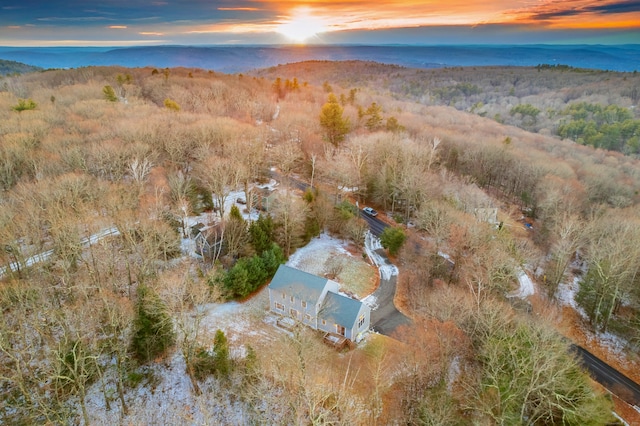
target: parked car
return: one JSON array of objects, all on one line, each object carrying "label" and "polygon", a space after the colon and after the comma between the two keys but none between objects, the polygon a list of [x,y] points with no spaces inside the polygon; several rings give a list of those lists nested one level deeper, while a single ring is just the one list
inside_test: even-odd
[{"label": "parked car", "polygon": [[370,207],[365,207],[364,209],[363,207],[363,212],[368,215],[372,217],[373,217],[377,216],[378,212],[372,208]]},{"label": "parked car", "polygon": [[243,204],[243,205],[247,203],[245,198],[243,197],[238,197],[236,200],[237,203],[239,204]]}]

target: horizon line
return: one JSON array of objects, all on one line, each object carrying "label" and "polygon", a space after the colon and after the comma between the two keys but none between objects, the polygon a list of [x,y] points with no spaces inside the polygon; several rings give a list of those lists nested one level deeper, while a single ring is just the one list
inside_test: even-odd
[{"label": "horizon line", "polygon": [[192,43],[186,44],[178,43],[156,44],[151,44],[109,45],[67,45],[63,44],[59,45],[0,45],[0,48],[22,49],[43,48],[88,48],[113,49],[139,47],[149,48],[164,47],[223,47],[227,48],[242,47],[266,47],[270,48],[277,47],[295,47],[299,48],[318,47],[339,47],[343,46],[350,47],[441,47],[464,46],[487,47],[510,46],[518,47],[537,46],[550,46],[557,47],[568,46],[572,47],[579,46],[629,46],[640,47],[640,43],[541,43],[536,43],[331,43],[327,44],[317,43],[271,43],[267,44],[255,43]]}]

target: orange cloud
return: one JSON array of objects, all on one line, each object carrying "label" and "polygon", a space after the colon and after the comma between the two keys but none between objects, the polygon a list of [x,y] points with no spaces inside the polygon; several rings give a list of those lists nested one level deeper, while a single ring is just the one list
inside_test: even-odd
[{"label": "orange cloud", "polygon": [[216,9],[220,11],[259,11],[262,9],[251,7],[220,7]]},{"label": "orange cloud", "polygon": [[185,33],[190,34],[225,33],[239,34],[248,33],[261,33],[275,31],[277,25],[273,23],[255,23],[257,24],[247,23],[236,24],[230,23],[232,24],[217,24],[215,25],[198,27],[185,31]]},{"label": "orange cloud", "polygon": [[112,25],[107,27],[110,29],[126,29],[129,27],[122,25]]},{"label": "orange cloud", "polygon": [[165,34],[161,32],[160,32],[139,32],[138,34],[146,36],[161,36]]},{"label": "orange cloud", "polygon": [[[546,0],[516,3],[511,0],[477,0],[470,3],[468,0],[449,0],[445,2],[438,0],[411,0],[399,2],[395,0],[384,0],[372,2],[371,0],[309,0],[304,3],[304,7],[311,16],[323,22],[327,31],[356,30],[369,30],[408,27],[448,25],[515,24],[531,24],[557,28],[615,28],[638,27],[637,0]],[[300,0],[286,0],[275,2],[271,0],[262,0],[263,10],[277,11],[278,15],[273,22],[266,23],[261,31],[272,31],[273,24],[282,25],[290,22],[295,16],[295,11],[302,7]],[[514,8],[514,4],[523,3],[523,7]],[[260,24],[254,23],[257,29]]]},{"label": "orange cloud", "polygon": [[[275,1],[271,0],[260,0],[261,8],[244,8],[222,7],[217,10],[243,10],[247,9],[274,12],[277,17],[261,22],[242,23],[226,22],[224,25],[236,32],[261,32],[269,32],[287,25],[303,25],[295,21],[301,9],[306,11],[307,18],[321,23],[325,32],[351,30],[368,30],[435,25],[472,25],[497,21],[503,11],[512,4],[510,0],[478,0],[470,8],[468,0],[449,0],[445,2],[434,0],[411,0],[400,2],[396,0],[385,0],[373,2],[369,0],[309,0],[303,4],[298,0]],[[218,25],[205,31],[221,32],[223,27]]]},{"label": "orange cloud", "polygon": [[506,22],[542,25],[548,28],[563,29],[587,29],[640,28],[640,17],[637,10],[640,2],[633,0],[574,0],[568,1],[548,0],[529,7],[507,10],[502,13]]}]

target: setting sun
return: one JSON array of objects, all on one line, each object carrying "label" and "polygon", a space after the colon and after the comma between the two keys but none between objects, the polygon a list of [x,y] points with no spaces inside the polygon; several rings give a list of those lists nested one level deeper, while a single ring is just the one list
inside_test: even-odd
[{"label": "setting sun", "polygon": [[310,38],[315,36],[319,33],[326,32],[327,30],[325,23],[321,18],[311,15],[309,9],[296,9],[289,18],[277,27],[276,31],[281,34],[290,39],[297,42],[302,42]]}]

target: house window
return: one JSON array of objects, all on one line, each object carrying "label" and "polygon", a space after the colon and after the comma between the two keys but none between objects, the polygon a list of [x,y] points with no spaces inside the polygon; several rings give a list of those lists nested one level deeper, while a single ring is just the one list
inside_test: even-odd
[{"label": "house window", "polygon": [[305,320],[309,322],[313,319],[312,318],[310,314],[305,314]]},{"label": "house window", "polygon": [[275,309],[279,311],[284,312],[284,308],[285,309],[283,304],[276,302],[275,303]]},{"label": "house window", "polygon": [[294,302],[294,296],[290,296],[290,301],[293,302]]},{"label": "house window", "polygon": [[344,336],[346,331],[345,327],[338,324],[335,324],[337,334]]},{"label": "house window", "polygon": [[296,318],[298,317],[298,313],[297,310],[293,309],[290,309],[290,316]]},{"label": "house window", "polygon": [[361,315],[358,320],[358,329],[360,329],[363,325],[365,321],[365,316],[363,315]]},{"label": "house window", "polygon": [[282,295],[282,299],[285,299],[285,294],[283,291]]},{"label": "house window", "polygon": [[305,301],[301,301],[301,304],[303,308],[306,308],[307,306],[307,302]]},{"label": "house window", "polygon": [[326,325],[326,320],[323,319],[322,321],[322,325]]}]

